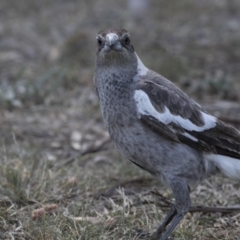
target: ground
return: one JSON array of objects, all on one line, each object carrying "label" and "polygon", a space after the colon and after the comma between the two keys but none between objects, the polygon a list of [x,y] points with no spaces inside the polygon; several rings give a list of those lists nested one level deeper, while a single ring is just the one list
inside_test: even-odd
[{"label": "ground", "polygon": [[[169,209],[169,203],[172,199],[170,189],[123,158],[111,141],[103,125],[92,80],[94,70],[95,38],[97,32],[110,26],[120,26],[129,30],[137,53],[146,65],[173,81],[214,115],[240,129],[240,2],[236,0],[215,0],[201,1],[193,0],[171,1],[165,0],[83,1],[44,0],[40,1],[24,0],[1,0],[0,5],[0,180],[0,239],[42,239],[46,240],[95,239],[140,239],[140,233],[153,231]],[[222,209],[196,212],[193,207],[174,232],[174,239],[240,239],[240,211],[224,213]],[[232,207],[240,207],[240,182],[219,175],[210,178],[196,187],[191,194],[193,206]]]}]

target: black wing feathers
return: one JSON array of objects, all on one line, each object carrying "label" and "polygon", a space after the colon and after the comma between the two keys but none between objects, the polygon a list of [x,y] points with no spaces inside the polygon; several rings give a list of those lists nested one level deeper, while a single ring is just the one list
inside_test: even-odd
[{"label": "black wing feathers", "polygon": [[141,121],[145,124],[153,131],[166,138],[171,141],[180,143],[180,140],[179,140],[177,135],[168,127],[170,126],[164,125],[166,124],[160,122],[155,118],[151,116],[147,115],[143,115],[142,117],[141,115]]},{"label": "black wing feathers", "polygon": [[[172,123],[166,125],[152,116],[146,115],[141,115],[141,121],[148,127],[155,132],[171,141],[179,143],[181,142],[201,151],[210,152],[240,159],[240,132],[234,128],[216,119],[216,126],[207,130],[199,131],[190,131],[176,124]],[[151,70],[146,76],[141,79],[136,87],[136,90],[142,90],[148,95],[151,102],[157,111],[164,112],[166,106],[173,115],[180,116],[185,119],[189,119],[192,123],[199,127],[204,126],[204,121],[202,117],[202,113],[204,110],[171,82]]]}]

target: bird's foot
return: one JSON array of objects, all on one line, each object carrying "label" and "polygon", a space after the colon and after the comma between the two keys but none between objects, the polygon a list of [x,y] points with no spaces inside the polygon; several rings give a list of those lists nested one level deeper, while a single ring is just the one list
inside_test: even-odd
[{"label": "bird's foot", "polygon": [[153,232],[153,234],[152,234],[150,239],[153,240],[160,240],[161,238],[162,232],[164,231],[159,231],[159,227],[157,230],[158,231]]},{"label": "bird's foot", "polygon": [[141,229],[136,229],[136,236],[135,234],[136,239],[150,239],[148,238],[152,235],[150,233]]},{"label": "bird's foot", "polygon": [[153,232],[153,233],[150,238],[152,240],[173,240],[175,239],[171,237],[163,238],[162,239],[162,234],[157,231]]}]

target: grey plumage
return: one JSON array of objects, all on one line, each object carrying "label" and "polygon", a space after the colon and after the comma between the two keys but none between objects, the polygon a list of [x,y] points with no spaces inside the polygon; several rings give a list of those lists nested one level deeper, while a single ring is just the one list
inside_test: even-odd
[{"label": "grey plumage", "polygon": [[[120,151],[133,163],[160,179],[164,179],[172,190],[176,201],[175,206],[157,230],[152,236],[152,239],[167,239],[179,222],[187,212],[191,204],[189,192],[189,185],[194,184],[215,173],[220,170],[230,177],[240,178],[240,133],[232,127],[223,123],[207,113],[195,102],[167,79],[145,67],[135,52],[128,33],[125,29],[108,29],[98,33],[97,38],[96,66],[94,80],[99,99],[102,114],[105,125],[112,139]],[[163,233],[168,225],[167,230]]]}]

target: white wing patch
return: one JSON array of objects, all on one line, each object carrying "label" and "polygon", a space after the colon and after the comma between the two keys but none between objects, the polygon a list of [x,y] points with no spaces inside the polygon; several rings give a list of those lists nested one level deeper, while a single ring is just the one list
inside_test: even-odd
[{"label": "white wing patch", "polygon": [[144,76],[146,75],[149,70],[142,62],[136,53],[135,52],[137,59],[137,73],[134,77],[134,79],[133,77],[134,81],[138,81],[139,79],[139,77]]},{"label": "white wing patch", "polygon": [[230,157],[217,154],[206,154],[206,159],[215,163],[215,164],[225,175],[229,177],[236,178],[240,179],[240,160]]},{"label": "white wing patch", "polygon": [[[178,115],[178,116],[171,114],[171,113],[167,107],[165,105],[165,111],[162,113],[158,112],[154,107],[151,102],[148,96],[144,91],[140,90],[136,90],[134,94],[134,99],[135,99],[139,116],[143,115],[147,115],[152,116],[157,119],[161,122],[167,125],[171,123],[174,123],[189,131],[195,131],[200,132],[212,128],[216,126],[216,118],[210,115],[203,112],[201,112],[202,116],[203,119],[205,124],[201,127],[196,125],[188,119],[186,119]],[[191,139],[195,141],[194,137],[191,136]]]}]

